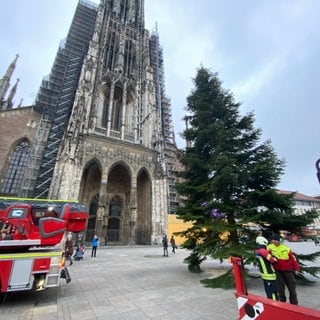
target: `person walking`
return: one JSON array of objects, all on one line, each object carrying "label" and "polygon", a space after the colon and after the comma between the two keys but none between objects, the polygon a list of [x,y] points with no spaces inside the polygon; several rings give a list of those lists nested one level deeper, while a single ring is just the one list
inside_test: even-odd
[{"label": "person walking", "polygon": [[270,299],[275,300],[279,300],[278,295],[276,280],[276,273],[273,267],[277,260],[276,258],[272,256],[270,252],[267,250],[268,240],[262,236],[258,236],[256,239],[257,246],[255,250],[255,254],[258,262],[260,273],[261,279],[263,280],[266,296]]},{"label": "person walking", "polygon": [[96,253],[99,242],[98,236],[96,235],[94,235],[93,239],[91,241],[92,249],[91,253],[91,257],[96,257]]},{"label": "person walking", "polygon": [[172,235],[170,239],[170,243],[172,248],[172,253],[175,254],[176,245],[174,236]]},{"label": "person walking", "polygon": [[295,274],[298,275],[300,270],[300,267],[292,251],[289,247],[285,245],[280,242],[280,235],[274,234],[269,241],[272,243],[267,246],[271,253],[277,260],[274,266],[276,273],[276,279],[279,296],[279,300],[282,302],[286,302],[285,286],[287,286],[289,293],[289,301],[291,304],[298,305],[298,300],[296,290]]},{"label": "person walking", "polygon": [[164,234],[162,241],[163,247],[163,256],[167,256],[168,258],[168,240],[167,235]]},{"label": "person walking", "polygon": [[73,264],[72,260],[73,250],[73,243],[72,236],[73,235],[69,234],[65,243],[65,250],[64,248],[65,255],[65,259],[68,259],[71,265]]}]

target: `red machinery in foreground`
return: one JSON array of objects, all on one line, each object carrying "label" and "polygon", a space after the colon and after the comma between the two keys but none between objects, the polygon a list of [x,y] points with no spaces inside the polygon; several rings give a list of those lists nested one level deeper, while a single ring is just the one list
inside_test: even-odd
[{"label": "red machinery in foreground", "polygon": [[61,249],[55,248],[61,241],[66,232],[80,232],[85,229],[88,216],[88,212],[87,207],[77,202],[71,201],[6,198],[0,197],[0,230],[1,234],[0,241],[0,293],[37,289],[38,290],[58,286],[61,278],[65,278],[67,282],[71,281],[68,271],[63,262]]},{"label": "red machinery in foreground", "polygon": [[287,320],[311,320],[320,319],[320,311],[273,300],[263,297],[247,293],[247,291],[243,273],[243,263],[241,258],[232,256],[231,261],[233,265],[233,271],[235,282],[236,291],[235,295],[237,300],[239,315],[238,320],[248,320],[252,319],[267,320],[280,319]]}]

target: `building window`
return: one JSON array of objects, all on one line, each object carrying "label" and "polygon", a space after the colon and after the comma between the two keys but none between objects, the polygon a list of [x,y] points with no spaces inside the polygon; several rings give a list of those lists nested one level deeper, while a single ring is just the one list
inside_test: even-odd
[{"label": "building window", "polygon": [[120,217],[121,215],[121,204],[119,199],[115,198],[114,197],[111,201],[109,208],[109,216],[112,217]]},{"label": "building window", "polygon": [[3,180],[1,191],[2,194],[9,195],[18,195],[21,187],[23,178],[28,161],[30,153],[30,147],[28,141],[24,141],[18,144],[12,153],[8,166],[7,172]]}]

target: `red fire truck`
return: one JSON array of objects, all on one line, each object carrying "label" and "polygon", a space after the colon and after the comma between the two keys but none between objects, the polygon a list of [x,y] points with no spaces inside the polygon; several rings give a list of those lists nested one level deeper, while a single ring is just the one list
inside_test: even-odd
[{"label": "red fire truck", "polygon": [[67,269],[64,265],[60,243],[64,235],[69,232],[78,233],[85,229],[88,217],[88,210],[86,206],[74,201],[64,201],[44,199],[43,200],[35,199],[8,198],[0,197],[0,293],[4,293],[27,290],[38,290],[58,286],[61,278],[65,278],[68,284],[71,280]]},{"label": "red fire truck", "polygon": [[253,319],[266,320],[281,319],[288,320],[286,319],[295,320],[320,320],[320,311],[300,306],[273,300],[260,296],[248,293],[244,277],[244,268],[242,259],[238,257],[231,257],[231,262],[233,266],[233,272],[236,290],[235,294],[237,301],[239,315],[238,320],[249,320]]}]

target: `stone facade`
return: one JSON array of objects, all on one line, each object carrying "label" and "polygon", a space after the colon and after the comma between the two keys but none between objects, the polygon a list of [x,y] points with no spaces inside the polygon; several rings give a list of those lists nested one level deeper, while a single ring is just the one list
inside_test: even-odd
[{"label": "stone facade", "polygon": [[158,164],[157,153],[142,146],[113,141],[109,139],[105,139],[86,136],[83,140],[83,151],[80,162],[68,156],[61,156],[57,162],[54,176],[55,180],[51,189],[51,197],[62,199],[80,199],[81,202],[89,204],[90,208],[90,218],[86,238],[87,242],[91,237],[95,233],[101,236],[108,234],[109,241],[119,242],[123,244],[135,243],[144,244],[153,243],[167,228],[167,180]]}]

